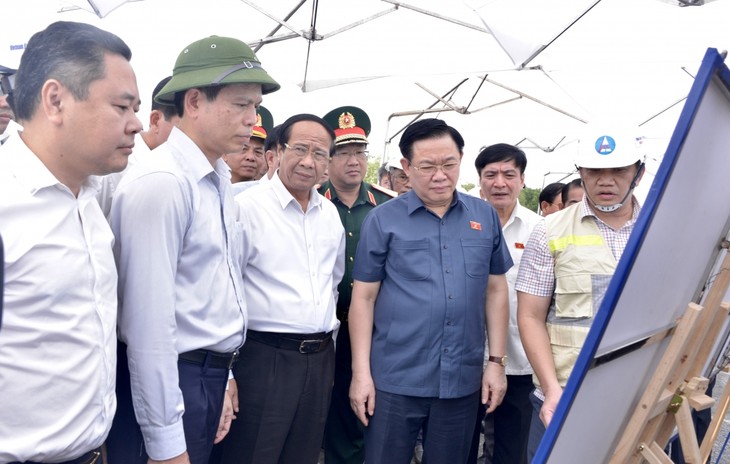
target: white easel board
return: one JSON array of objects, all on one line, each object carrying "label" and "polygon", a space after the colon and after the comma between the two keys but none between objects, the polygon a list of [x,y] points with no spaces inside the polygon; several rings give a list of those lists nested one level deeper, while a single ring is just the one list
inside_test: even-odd
[{"label": "white easel board", "polygon": [[727,237],[730,226],[730,73],[716,49],[708,49],[638,220],[599,310],[555,414],[533,462],[568,463],[601,463],[609,460],[639,400],[668,344],[669,337],[659,343],[643,345],[648,338],[671,327],[690,302],[698,302],[700,294],[720,254],[720,242]]}]

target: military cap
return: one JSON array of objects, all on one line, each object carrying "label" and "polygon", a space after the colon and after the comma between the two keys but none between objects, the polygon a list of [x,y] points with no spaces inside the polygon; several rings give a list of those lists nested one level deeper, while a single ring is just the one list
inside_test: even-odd
[{"label": "military cap", "polygon": [[257,109],[257,119],[256,123],[253,128],[252,137],[259,138],[263,140],[266,140],[268,134],[272,129],[274,125],[273,122],[273,117],[269,110],[262,106]]},{"label": "military cap", "polygon": [[240,83],[262,84],[262,93],[266,94],[278,90],[280,86],[263,68],[260,62],[248,45],[238,39],[226,37],[212,36],[189,44],[179,55],[176,61],[171,79],[160,91],[155,98],[160,104],[173,104],[176,93],[194,88]]},{"label": "military cap", "polygon": [[362,109],[352,106],[343,106],[333,110],[326,114],[323,118],[328,125],[334,130],[336,136],[335,143],[336,146],[354,143],[369,143],[367,138],[371,129],[371,125],[369,117]]}]

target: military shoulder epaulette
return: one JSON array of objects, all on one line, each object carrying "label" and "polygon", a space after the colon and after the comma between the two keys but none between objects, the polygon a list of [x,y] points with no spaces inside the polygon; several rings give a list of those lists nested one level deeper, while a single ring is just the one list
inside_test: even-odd
[{"label": "military shoulder epaulette", "polygon": [[375,190],[386,195],[391,196],[389,197],[394,198],[399,195],[394,191],[381,186],[375,183],[370,183],[369,185]]}]

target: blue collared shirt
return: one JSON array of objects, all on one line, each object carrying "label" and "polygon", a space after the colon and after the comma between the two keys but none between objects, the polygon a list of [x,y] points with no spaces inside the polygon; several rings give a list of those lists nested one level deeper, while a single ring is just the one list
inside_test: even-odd
[{"label": "blue collared shirt", "polygon": [[371,352],[371,371],[376,388],[391,393],[422,397],[459,398],[473,393],[481,387],[485,335],[485,308],[487,281],[490,274],[505,274],[512,264],[496,212],[486,201],[456,192],[454,200],[442,219],[429,211],[414,192],[408,192],[374,209],[363,223],[355,261],[354,279],[366,282],[382,282],[375,305],[373,336]]}]

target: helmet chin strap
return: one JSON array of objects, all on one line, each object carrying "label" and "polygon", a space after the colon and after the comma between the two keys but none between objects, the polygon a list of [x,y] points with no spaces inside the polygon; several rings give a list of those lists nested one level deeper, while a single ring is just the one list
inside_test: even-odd
[{"label": "helmet chin strap", "polygon": [[599,211],[606,213],[610,213],[615,211],[619,209],[623,206],[625,202],[631,195],[637,184],[636,183],[639,177],[642,173],[645,166],[643,162],[637,171],[637,172],[631,183],[630,187],[626,194],[621,200],[621,201],[613,205],[607,206],[602,206],[597,204],[589,195],[586,188],[585,194],[588,199],[593,207]]}]

